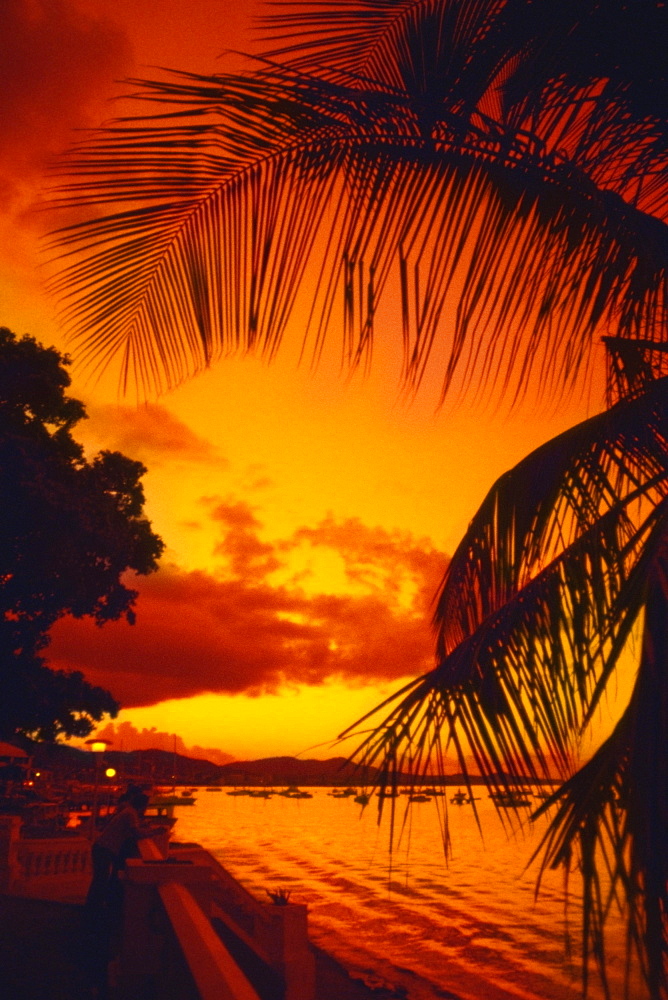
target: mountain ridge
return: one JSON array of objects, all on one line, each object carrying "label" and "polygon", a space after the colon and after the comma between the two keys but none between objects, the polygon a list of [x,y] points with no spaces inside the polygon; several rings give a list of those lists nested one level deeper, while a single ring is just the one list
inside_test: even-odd
[{"label": "mountain ridge", "polygon": [[[229,762],[222,765],[200,758],[192,758],[160,749],[121,751],[109,749],[99,756],[88,751],[60,743],[34,743],[23,747],[32,758],[32,766],[50,771],[57,777],[91,780],[97,767],[115,767],[118,780],[162,784],[218,785],[224,786],[281,785],[341,786],[345,785],[370,786],[378,781],[378,768],[356,765],[343,756],[321,759],[296,757],[287,755]],[[467,780],[461,772],[441,776],[433,775],[418,777],[405,773],[395,776],[398,785],[467,785]],[[520,783],[530,780],[521,776],[506,775],[504,781]],[[472,784],[485,784],[485,779],[472,774],[468,780]]]}]

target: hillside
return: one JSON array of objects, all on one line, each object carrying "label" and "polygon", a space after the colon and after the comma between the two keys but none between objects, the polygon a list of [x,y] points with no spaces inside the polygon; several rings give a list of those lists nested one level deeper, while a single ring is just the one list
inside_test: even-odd
[{"label": "hillside", "polygon": [[[102,770],[112,766],[117,772],[116,782],[131,781],[161,785],[178,784],[195,786],[220,784],[225,786],[262,785],[285,786],[290,785],[319,786],[373,785],[377,775],[376,768],[358,768],[341,756],[322,760],[281,756],[248,761],[237,761],[221,765],[205,760],[191,758],[159,749],[122,752],[109,749],[100,756],[99,765]],[[63,744],[38,743],[24,746],[31,756],[33,767],[50,772],[56,780],[93,780],[97,761],[93,753]],[[439,778],[435,777],[418,780],[417,784],[465,785],[465,779],[458,773]],[[411,784],[410,775],[398,775],[398,784]],[[520,784],[524,779],[508,775],[507,780]],[[472,784],[482,783],[482,778],[471,777]]]}]

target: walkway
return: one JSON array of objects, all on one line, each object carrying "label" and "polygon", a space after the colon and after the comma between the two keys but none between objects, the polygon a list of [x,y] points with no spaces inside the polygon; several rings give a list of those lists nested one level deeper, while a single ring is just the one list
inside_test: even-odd
[{"label": "walkway", "polygon": [[[82,943],[81,906],[66,903],[0,895],[0,1000],[94,1000],[94,993],[87,985]],[[316,1000],[398,1000],[397,995],[383,990],[366,988],[361,982],[351,979],[345,970],[328,954],[316,948]],[[112,990],[110,1000],[115,1000]]]},{"label": "walkway", "polygon": [[0,1000],[92,1000],[94,994],[85,986],[85,976],[80,947],[81,937],[81,907],[72,904],[0,895]]}]

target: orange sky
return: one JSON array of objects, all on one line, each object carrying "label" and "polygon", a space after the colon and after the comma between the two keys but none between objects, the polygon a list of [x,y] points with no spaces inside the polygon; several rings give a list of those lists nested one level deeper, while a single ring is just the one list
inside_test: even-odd
[{"label": "orange sky", "polygon": [[[435,412],[436,387],[430,385],[411,407],[400,400],[398,335],[389,314],[370,378],[340,373],[335,342],[316,373],[296,364],[297,335],[271,367],[254,358],[229,359],[172,394],[138,408],[132,400],[118,400],[113,378],[92,386],[75,367],[72,394],[86,401],[91,417],[78,433],[89,449],[116,448],[146,463],[147,513],[168,545],[161,572],[136,584],[141,593],[136,627],[114,623],[101,630],[82,622],[62,621],[54,630],[51,665],[82,669],[91,681],[105,685],[126,705],[119,718],[137,727],[180,734],[186,744],[217,748],[240,758],[299,753],[318,743],[314,756],[332,755],[328,741],[407,678],[430,666],[430,600],[459,536],[494,479],[534,446],[600,407],[600,398],[573,404],[549,420],[528,407],[504,420],[465,407]],[[249,4],[231,0],[6,0],[0,10],[2,128],[0,154],[1,324],[63,348],[66,344],[43,286],[44,255],[37,245],[46,220],[34,210],[49,157],[66,147],[77,130],[114,114],[108,99],[124,91],[116,81],[131,75],[151,75],[151,65],[210,72],[225,64],[216,58],[226,49],[249,49]]]}]

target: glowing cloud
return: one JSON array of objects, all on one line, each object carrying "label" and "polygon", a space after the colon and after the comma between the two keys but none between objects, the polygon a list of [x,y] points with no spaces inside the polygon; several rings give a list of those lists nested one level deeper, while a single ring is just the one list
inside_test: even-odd
[{"label": "glowing cloud", "polygon": [[214,445],[198,435],[163,406],[153,403],[147,403],[141,406],[101,405],[91,408],[89,413],[90,419],[85,429],[88,435],[93,437],[104,436],[105,447],[112,447],[148,464],[153,468],[165,461],[207,462],[223,466],[227,464]]},{"label": "glowing cloud", "polygon": [[197,759],[205,759],[220,765],[231,762],[235,758],[215,748],[205,748],[197,745],[187,746],[179,735],[171,733],[158,731],[155,727],[138,729],[127,720],[116,724],[110,723],[96,733],[97,738],[107,741],[113,750],[128,752],[128,751],[158,749]]},{"label": "glowing cloud", "polygon": [[[224,560],[218,572],[184,571],[171,564],[150,578],[133,581],[140,593],[136,626],[115,622],[102,631],[87,621],[63,620],[54,628],[49,660],[53,667],[82,670],[91,681],[109,688],[125,707],[149,705],[171,698],[185,698],[205,692],[260,694],[296,684],[316,685],[336,677],[358,682],[382,681],[422,672],[430,667],[432,648],[429,625],[431,600],[447,560],[424,540],[363,525],[359,520],[338,523],[330,517],[314,528],[301,528],[290,538],[268,543],[258,536],[262,527],[248,503],[231,501],[210,501],[212,518],[222,526],[223,536],[215,551]],[[338,578],[316,576],[318,557],[325,555],[339,561],[341,570]],[[290,564],[296,555],[298,568]]]}]

